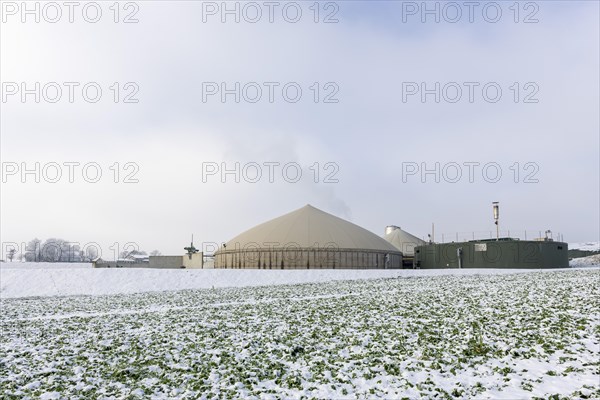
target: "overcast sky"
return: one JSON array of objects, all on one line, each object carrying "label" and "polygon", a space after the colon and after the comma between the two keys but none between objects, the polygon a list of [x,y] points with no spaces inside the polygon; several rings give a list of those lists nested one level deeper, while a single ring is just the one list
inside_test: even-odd
[{"label": "overcast sky", "polygon": [[[222,12],[222,2],[178,1],[142,1],[121,4],[117,16],[111,2],[97,2],[102,14],[96,23],[96,5],[80,2],[69,23],[69,8],[39,5],[39,23],[33,14],[23,14],[21,3],[3,2],[1,33],[1,157],[2,161],[1,236],[2,243],[57,237],[81,243],[99,242],[107,254],[111,243],[136,242],[142,250],[159,249],[164,254],[180,254],[193,232],[197,244],[226,241],[252,226],[309,204],[380,234],[392,223],[422,238],[435,222],[436,235],[494,230],[491,202],[501,202],[501,228],[518,237],[523,230],[561,232],[566,242],[599,241],[599,69],[599,7],[596,1],[500,2],[478,2],[471,10],[462,3],[426,3],[440,15],[423,13],[421,2],[359,1],[277,3],[272,9],[262,3],[227,3],[230,9],[238,8],[240,17]],[[23,167],[33,169],[40,162],[40,183],[34,173],[22,175]],[[239,164],[239,184],[234,173],[221,175],[223,167],[232,170]],[[56,165],[61,166],[62,177],[56,179]],[[93,184],[98,167],[103,175]],[[295,182],[299,164],[303,175]],[[69,164],[75,173],[69,182]],[[423,167],[434,171],[422,176]]]}]

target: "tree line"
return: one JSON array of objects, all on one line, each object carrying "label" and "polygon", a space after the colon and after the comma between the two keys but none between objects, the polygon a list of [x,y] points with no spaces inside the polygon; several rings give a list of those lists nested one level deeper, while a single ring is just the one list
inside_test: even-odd
[{"label": "tree line", "polygon": [[[24,248],[20,252],[16,247],[11,247],[6,253],[6,257],[8,261],[42,262],[90,262],[101,256],[101,251],[100,246],[96,243],[87,244],[82,247],[79,243],[58,238],[50,238],[44,241],[35,238],[27,242]],[[134,248],[125,250],[119,252],[119,258],[124,259],[136,255],[148,255],[146,251]],[[152,256],[161,255],[161,251],[154,250],[148,254]]]}]

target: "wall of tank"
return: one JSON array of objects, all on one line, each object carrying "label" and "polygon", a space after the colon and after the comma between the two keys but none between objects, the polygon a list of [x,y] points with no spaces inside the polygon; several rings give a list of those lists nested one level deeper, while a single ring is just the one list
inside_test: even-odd
[{"label": "wall of tank", "polygon": [[220,251],[215,254],[214,268],[266,269],[393,269],[402,268],[402,254],[390,252],[370,250],[339,249],[335,250],[313,249],[300,249],[296,250],[286,249],[253,249],[251,250],[234,250]]}]

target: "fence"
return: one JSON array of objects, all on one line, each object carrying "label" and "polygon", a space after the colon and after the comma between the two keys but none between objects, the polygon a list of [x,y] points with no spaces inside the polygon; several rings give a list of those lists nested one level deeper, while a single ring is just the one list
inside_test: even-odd
[{"label": "fence", "polygon": [[[466,242],[474,240],[485,240],[494,239],[498,236],[495,230],[488,231],[455,232],[445,233],[435,233],[435,237],[431,238],[433,242],[437,243]],[[510,238],[522,240],[539,240],[548,239],[558,241],[564,241],[562,233],[546,230],[540,230],[536,231],[532,230],[500,230],[498,237],[501,238]],[[422,239],[428,242],[430,240],[429,236]]]}]

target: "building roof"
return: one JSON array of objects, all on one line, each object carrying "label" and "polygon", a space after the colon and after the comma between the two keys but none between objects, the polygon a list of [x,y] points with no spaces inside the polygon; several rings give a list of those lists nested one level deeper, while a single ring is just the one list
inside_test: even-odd
[{"label": "building roof", "polygon": [[401,251],[406,255],[410,256],[414,255],[414,247],[424,245],[427,243],[425,241],[403,230],[399,227],[395,226],[389,226],[386,230],[386,234],[382,237]]},{"label": "building roof", "polygon": [[373,233],[359,226],[340,218],[320,210],[310,205],[301,208],[261,224],[242,233],[226,243],[226,250],[242,249],[246,246],[250,248],[283,248],[289,247],[291,251],[294,247],[305,248],[312,248],[335,247],[340,249],[373,250],[393,252],[400,252],[397,248]]}]

